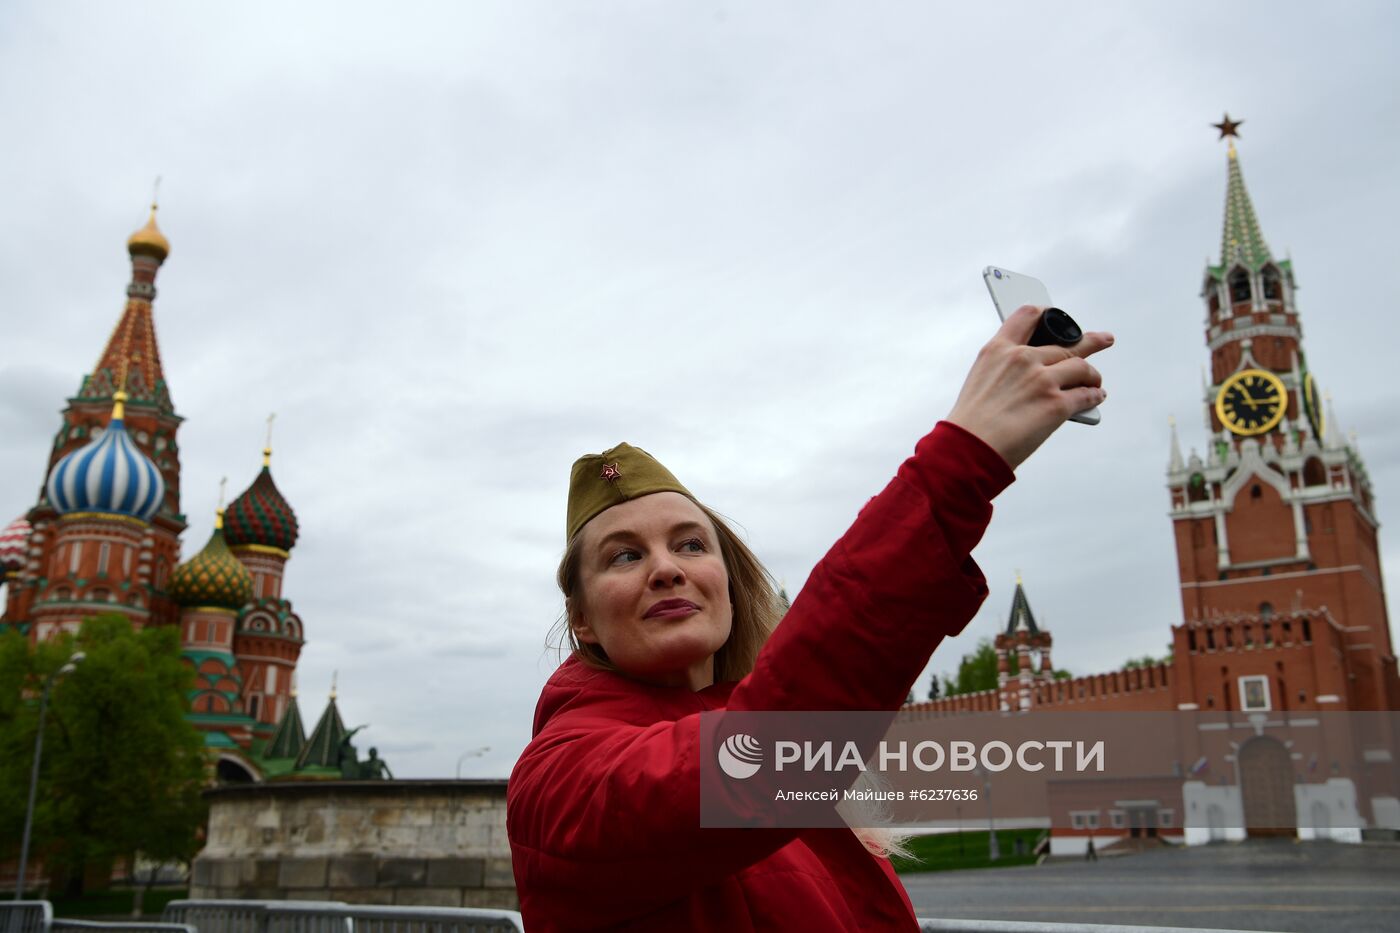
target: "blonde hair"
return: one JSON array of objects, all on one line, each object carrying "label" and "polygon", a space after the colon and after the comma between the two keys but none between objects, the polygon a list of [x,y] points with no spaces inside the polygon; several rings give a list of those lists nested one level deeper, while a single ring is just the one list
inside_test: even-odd
[{"label": "blonde hair", "polygon": [[[728,639],[715,654],[714,678],[716,682],[737,681],[752,671],[759,652],[779,621],[783,611],[772,577],[754,554],[718,513],[691,499],[714,526],[727,575],[733,608],[732,628]],[[581,597],[582,529],[568,542],[555,578],[565,598],[576,604]],[[561,630],[556,642],[561,649],[566,648],[582,662],[598,669],[617,670],[600,645],[578,642],[566,610],[558,625]]]}]

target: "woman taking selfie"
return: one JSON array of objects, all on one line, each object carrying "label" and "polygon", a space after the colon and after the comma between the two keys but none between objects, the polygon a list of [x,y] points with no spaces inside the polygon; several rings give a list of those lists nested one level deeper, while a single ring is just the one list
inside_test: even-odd
[{"label": "woman taking selfie", "polygon": [[708,829],[700,827],[700,713],[718,710],[897,710],[941,639],[961,632],[987,594],[984,578],[969,555],[991,519],[991,500],[1013,480],[1013,471],[1071,415],[1104,401],[1098,372],[1084,359],[1113,343],[1110,335],[1088,332],[1074,348],[1026,346],[1041,312],[1023,306],[980,352],[947,419],[937,424],[814,569],[782,621],[771,579],[741,540],[656,460],[627,444],[574,463],[568,497],[565,554],[558,571],[572,653],[546,684],[537,707],[533,739],[515,766],[508,789],[508,827],[523,918],[530,933],[560,930],[918,930],[910,902],[874,834],[841,829]]}]

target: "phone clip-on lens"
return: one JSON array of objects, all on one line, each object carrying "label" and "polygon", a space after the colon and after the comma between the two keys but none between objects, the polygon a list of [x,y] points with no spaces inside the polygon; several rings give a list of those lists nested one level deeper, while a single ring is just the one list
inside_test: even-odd
[{"label": "phone clip-on lens", "polygon": [[1073,346],[1079,342],[1083,335],[1081,328],[1067,313],[1057,307],[1049,307],[1043,312],[1035,330],[1029,341],[1029,346],[1038,346],[1057,345],[1065,347]]}]

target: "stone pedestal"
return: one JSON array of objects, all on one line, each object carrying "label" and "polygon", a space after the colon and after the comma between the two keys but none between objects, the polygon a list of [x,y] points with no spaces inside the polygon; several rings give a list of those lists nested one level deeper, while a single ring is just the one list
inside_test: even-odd
[{"label": "stone pedestal", "polygon": [[194,861],[190,898],[217,898],[334,900],[355,903],[519,909],[506,834],[505,780],[412,780],[398,781],[268,783],[217,788],[207,792],[210,814],[207,845]]}]

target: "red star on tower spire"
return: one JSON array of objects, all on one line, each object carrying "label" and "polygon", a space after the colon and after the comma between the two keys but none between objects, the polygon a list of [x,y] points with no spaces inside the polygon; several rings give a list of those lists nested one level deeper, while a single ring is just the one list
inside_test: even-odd
[{"label": "red star on tower spire", "polygon": [[1242,120],[1232,121],[1227,113],[1225,113],[1221,122],[1212,124],[1212,126],[1219,130],[1219,139],[1232,138],[1239,138],[1238,128],[1244,121]]}]

